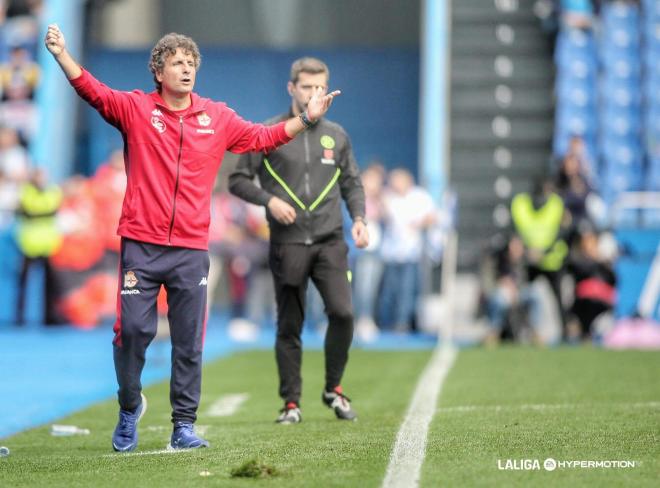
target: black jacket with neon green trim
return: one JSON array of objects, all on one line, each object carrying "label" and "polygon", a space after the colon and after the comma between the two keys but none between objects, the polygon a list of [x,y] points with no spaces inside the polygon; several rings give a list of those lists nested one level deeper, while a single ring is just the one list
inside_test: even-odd
[{"label": "black jacket with neon green trim", "polygon": [[[297,213],[296,221],[290,225],[279,224],[267,211],[272,243],[297,243],[310,244],[343,237],[341,199],[345,201],[352,219],[365,216],[365,197],[357,165],[353,153],[349,137],[341,126],[325,119],[320,119],[317,123],[286,144],[269,153],[252,153],[244,155],[239,159],[236,168],[229,178],[229,188],[231,193],[251,203],[266,206],[273,195],[293,205]],[[292,117],[292,113],[286,113],[269,120],[265,124],[273,124]],[[254,182],[255,175],[259,178],[260,187]]]}]

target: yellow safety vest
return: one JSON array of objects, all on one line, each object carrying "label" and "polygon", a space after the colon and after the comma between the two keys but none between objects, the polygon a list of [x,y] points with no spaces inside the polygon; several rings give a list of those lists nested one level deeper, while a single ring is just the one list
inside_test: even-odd
[{"label": "yellow safety vest", "polygon": [[62,202],[62,193],[59,187],[54,186],[44,190],[41,190],[29,183],[22,187],[19,202],[23,214],[20,220],[17,239],[19,247],[24,255],[31,257],[49,257],[59,249],[62,243],[62,237],[56,226],[55,213]]},{"label": "yellow safety vest", "polygon": [[515,196],[512,202],[511,209],[512,218],[517,231],[524,243],[529,248],[543,252],[544,256],[539,264],[541,268],[547,271],[556,271],[560,269],[568,252],[568,246],[564,241],[558,238],[564,211],[564,203],[558,195],[552,194],[541,208],[535,209],[530,194],[523,193]]}]

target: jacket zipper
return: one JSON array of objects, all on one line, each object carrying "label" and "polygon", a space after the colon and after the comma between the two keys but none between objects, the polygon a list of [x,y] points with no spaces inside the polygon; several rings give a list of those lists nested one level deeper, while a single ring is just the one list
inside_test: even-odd
[{"label": "jacket zipper", "polygon": [[178,192],[179,183],[180,165],[182,151],[183,135],[183,117],[180,116],[179,119],[180,127],[180,131],[179,150],[177,160],[177,167],[175,185],[173,199],[172,213],[168,236],[168,245],[172,246],[171,240],[176,210],[176,199]]},{"label": "jacket zipper", "polygon": [[[310,162],[310,156],[308,136],[308,131],[305,131],[303,135],[305,152],[305,172],[304,176],[305,184],[305,201],[310,203],[311,199],[310,174],[309,168]],[[311,214],[309,208],[305,208],[305,229],[306,233],[305,244],[310,246],[313,242],[310,229],[311,227]]]}]

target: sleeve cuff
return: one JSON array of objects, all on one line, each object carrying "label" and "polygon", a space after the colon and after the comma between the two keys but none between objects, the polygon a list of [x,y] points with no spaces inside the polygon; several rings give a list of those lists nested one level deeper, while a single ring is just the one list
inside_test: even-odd
[{"label": "sleeve cuff", "polygon": [[291,141],[293,138],[288,135],[285,130],[286,121],[282,121],[275,125],[276,129],[276,135],[277,139],[283,143],[287,143]]},{"label": "sleeve cuff", "polygon": [[87,79],[89,75],[87,71],[81,66],[80,65],[81,71],[81,75],[76,78],[68,80],[71,85],[75,88],[79,87],[83,85]]}]

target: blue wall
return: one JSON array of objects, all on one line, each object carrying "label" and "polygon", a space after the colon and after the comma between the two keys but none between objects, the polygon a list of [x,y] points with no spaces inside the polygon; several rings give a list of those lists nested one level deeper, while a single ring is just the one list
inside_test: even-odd
[{"label": "blue wall", "polygon": [[[419,50],[406,48],[370,49],[286,50],[282,51],[240,48],[202,48],[202,66],[197,79],[196,91],[201,95],[225,102],[247,120],[261,121],[288,109],[291,101],[286,89],[291,61],[305,55],[317,56],[328,64],[331,74],[330,88],[342,90],[342,96],[334,102],[329,118],[343,125],[351,137],[358,162],[363,165],[373,158],[379,158],[390,167],[402,165],[409,167],[417,176],[417,142],[419,83]],[[86,67],[104,83],[116,89],[129,90],[137,88],[147,91],[153,90],[153,81],[147,66],[149,55],[147,51],[118,51],[98,50],[90,53]],[[86,109],[82,126],[83,140],[89,142],[80,154],[89,161],[79,161],[77,166],[92,171],[107,155],[110,150],[122,146],[118,131],[105,123],[92,109]]]}]

